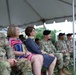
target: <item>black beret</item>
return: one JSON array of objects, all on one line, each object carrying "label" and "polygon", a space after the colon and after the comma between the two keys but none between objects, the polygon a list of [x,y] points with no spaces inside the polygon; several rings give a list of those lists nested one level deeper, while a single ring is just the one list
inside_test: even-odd
[{"label": "black beret", "polygon": [[51,30],[44,30],[43,33],[43,35],[49,35],[51,32]]},{"label": "black beret", "polygon": [[61,36],[65,35],[65,33],[59,33],[59,36]]},{"label": "black beret", "polygon": [[72,33],[68,33],[67,36],[72,36],[73,34]]}]

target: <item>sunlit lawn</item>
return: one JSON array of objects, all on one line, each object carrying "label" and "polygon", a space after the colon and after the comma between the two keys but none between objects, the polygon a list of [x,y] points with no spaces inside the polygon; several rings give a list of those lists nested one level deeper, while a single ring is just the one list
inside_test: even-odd
[{"label": "sunlit lawn", "polygon": [[[71,75],[76,75],[76,71],[75,72],[73,71],[73,65],[72,64],[69,64],[69,66],[66,68],[68,71],[72,73]],[[57,71],[55,72],[55,75],[57,75]],[[56,69],[55,69],[56,70]]]},{"label": "sunlit lawn", "polygon": [[[76,75],[76,72],[73,71],[73,63],[70,63],[69,66],[68,65],[66,69],[73,74],[70,75]],[[57,68],[55,68],[54,73],[55,75],[59,75],[57,73],[57,71],[58,73]],[[42,71],[43,71],[44,73],[45,69],[44,67]]]}]

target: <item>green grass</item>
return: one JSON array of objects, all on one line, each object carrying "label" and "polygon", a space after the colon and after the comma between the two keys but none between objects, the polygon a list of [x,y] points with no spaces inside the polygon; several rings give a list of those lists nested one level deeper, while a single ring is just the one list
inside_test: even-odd
[{"label": "green grass", "polygon": [[72,75],[76,75],[76,72],[73,72]]},{"label": "green grass", "polygon": [[[68,65],[66,69],[73,74],[70,75],[76,75],[76,72],[73,71],[73,66],[70,62],[69,67]],[[58,72],[56,67],[54,73],[55,71],[55,75],[57,75],[57,71]]]},{"label": "green grass", "polygon": [[73,71],[73,66],[72,66],[70,67],[69,67],[68,71],[72,73],[72,75],[76,75],[76,72]]},{"label": "green grass", "polygon": [[[70,72],[73,74],[71,75],[76,75],[76,72],[73,71],[73,66],[70,62],[69,67],[68,65],[66,69]],[[54,73],[55,71],[55,75],[57,75],[57,71],[58,73],[57,68],[55,68]],[[43,67],[42,72],[45,72],[47,70],[44,68]]]},{"label": "green grass", "polygon": [[[76,75],[76,70],[74,73],[73,65],[72,64],[74,63],[70,63],[67,69],[68,71],[72,73],[72,75]],[[73,62],[73,61],[72,60],[72,62]]]}]

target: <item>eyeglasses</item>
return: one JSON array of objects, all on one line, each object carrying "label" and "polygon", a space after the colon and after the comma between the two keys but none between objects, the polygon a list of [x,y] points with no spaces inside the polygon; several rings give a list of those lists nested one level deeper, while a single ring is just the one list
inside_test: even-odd
[{"label": "eyeglasses", "polygon": [[36,32],[36,30],[32,30],[32,32]]}]

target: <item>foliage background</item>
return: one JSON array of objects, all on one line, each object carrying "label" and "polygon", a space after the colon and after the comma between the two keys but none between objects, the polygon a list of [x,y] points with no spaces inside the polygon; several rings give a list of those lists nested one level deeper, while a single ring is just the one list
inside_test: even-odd
[{"label": "foliage background", "polygon": [[[35,37],[35,38],[39,38],[40,40],[43,39],[43,31],[46,29],[44,28],[38,28],[36,29],[37,33]],[[56,38],[56,33],[60,31],[54,30],[52,30],[50,34],[51,38],[53,44],[55,44]],[[47,28],[47,30],[48,30],[48,29]]]}]

